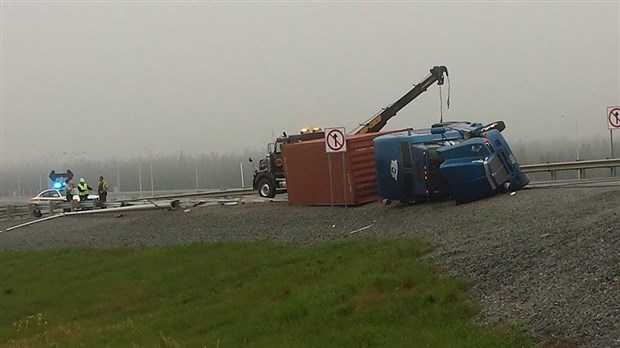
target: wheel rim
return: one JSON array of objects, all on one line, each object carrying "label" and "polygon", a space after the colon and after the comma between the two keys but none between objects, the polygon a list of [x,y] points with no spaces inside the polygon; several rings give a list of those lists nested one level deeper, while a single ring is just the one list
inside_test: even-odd
[{"label": "wheel rim", "polygon": [[261,195],[266,197],[267,196],[269,195],[270,189],[270,185],[267,183],[266,183],[261,186]]}]

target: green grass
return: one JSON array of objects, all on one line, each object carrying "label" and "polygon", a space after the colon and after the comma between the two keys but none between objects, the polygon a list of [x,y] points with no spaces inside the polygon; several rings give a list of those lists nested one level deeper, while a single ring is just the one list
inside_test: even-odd
[{"label": "green grass", "polygon": [[467,285],[462,282],[442,277],[430,266],[417,260],[427,247],[416,241],[365,241],[305,247],[298,247],[259,243],[196,245],[157,249],[91,251],[87,250],[69,250],[38,252],[0,252],[0,346],[31,346],[51,345],[74,346],[94,346],[235,347],[243,345],[273,347],[307,346],[311,347],[372,346],[445,347],[496,347],[529,346],[529,341],[507,329],[483,330],[470,322],[476,310],[465,301]]}]

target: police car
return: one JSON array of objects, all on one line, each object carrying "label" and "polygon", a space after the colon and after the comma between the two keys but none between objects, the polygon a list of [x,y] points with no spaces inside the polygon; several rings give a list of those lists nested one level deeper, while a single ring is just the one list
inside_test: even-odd
[{"label": "police car", "polygon": [[[41,192],[37,195],[29,199],[27,203],[34,204],[43,204],[51,202],[62,202],[66,201],[66,191],[63,189],[49,189]],[[87,200],[95,200],[99,198],[97,194],[89,194]],[[73,199],[79,199],[79,196],[75,195]]]}]

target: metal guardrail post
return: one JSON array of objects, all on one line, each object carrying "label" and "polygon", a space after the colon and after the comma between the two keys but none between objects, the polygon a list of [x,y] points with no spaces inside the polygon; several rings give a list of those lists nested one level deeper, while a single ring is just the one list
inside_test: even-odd
[{"label": "metal guardrail post", "polygon": [[15,210],[15,207],[13,205],[9,205],[8,207],[7,205],[7,220],[11,219],[12,218],[12,214]]},{"label": "metal guardrail post", "polygon": [[31,217],[35,217],[35,211],[37,211],[37,205],[35,204],[28,204],[28,212]]}]

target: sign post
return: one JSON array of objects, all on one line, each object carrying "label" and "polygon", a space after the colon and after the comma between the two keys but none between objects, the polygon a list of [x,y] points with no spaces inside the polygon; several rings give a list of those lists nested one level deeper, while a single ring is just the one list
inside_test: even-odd
[{"label": "sign post", "polygon": [[[611,157],[615,159],[614,153],[613,130],[620,129],[620,106],[611,106],[607,108],[607,120],[608,126],[610,133],[610,139]],[[616,169],[614,166],[612,169],[612,176],[616,176]]]},{"label": "sign post", "polygon": [[342,157],[343,168],[342,166],[343,174],[344,200],[345,207],[347,207],[347,190],[346,179],[345,156],[345,152],[347,151],[346,144],[346,131],[344,127],[337,127],[333,128],[325,128],[325,146],[328,159],[329,174],[330,180],[330,192],[331,206],[333,207],[334,203],[333,194],[333,184],[331,166],[331,154],[340,152]]}]

